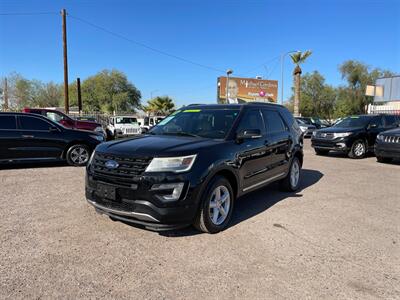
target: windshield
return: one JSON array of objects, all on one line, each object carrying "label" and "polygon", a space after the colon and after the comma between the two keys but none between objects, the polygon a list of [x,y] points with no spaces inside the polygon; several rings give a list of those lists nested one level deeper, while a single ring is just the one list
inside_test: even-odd
[{"label": "windshield", "polygon": [[126,117],[117,117],[116,119],[116,123],[119,124],[128,124],[137,123],[137,119],[136,118]]},{"label": "windshield", "polygon": [[347,128],[366,127],[369,122],[371,119],[370,117],[364,116],[351,116],[353,117],[348,117],[343,119],[343,120],[338,121],[333,127]]},{"label": "windshield", "polygon": [[174,135],[197,136],[215,139],[222,139],[226,137],[239,113],[239,109],[182,109],[184,110],[179,110],[167,117],[155,126],[150,132],[150,134],[163,135]]}]

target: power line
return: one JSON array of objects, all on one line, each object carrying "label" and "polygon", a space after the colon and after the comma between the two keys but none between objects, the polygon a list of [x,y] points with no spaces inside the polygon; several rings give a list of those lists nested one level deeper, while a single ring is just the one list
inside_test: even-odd
[{"label": "power line", "polygon": [[68,17],[79,21],[97,29],[124,40],[152,51],[160,54],[166,56],[185,62],[193,65],[214,71],[220,73],[225,73],[225,71],[193,61],[173,54],[169,53],[165,51],[154,48],[145,44],[131,39],[121,34],[114,32],[103,27],[90,22],[78,17],[73,16],[69,14]]},{"label": "power line", "polygon": [[60,13],[56,12],[6,12],[4,13],[0,13],[0,15],[5,16],[22,16],[39,15],[57,15]]}]

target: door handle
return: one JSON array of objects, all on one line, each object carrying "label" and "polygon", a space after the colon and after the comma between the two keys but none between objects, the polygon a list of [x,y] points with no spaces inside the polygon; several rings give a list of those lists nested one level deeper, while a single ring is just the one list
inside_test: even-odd
[{"label": "door handle", "polygon": [[34,138],[34,136],[32,135],[22,135],[23,138]]}]

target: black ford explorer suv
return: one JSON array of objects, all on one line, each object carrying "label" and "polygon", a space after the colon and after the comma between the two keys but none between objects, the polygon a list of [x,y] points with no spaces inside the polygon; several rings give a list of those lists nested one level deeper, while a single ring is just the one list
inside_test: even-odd
[{"label": "black ford explorer suv", "polygon": [[303,162],[302,135],[297,123],[287,109],[280,105],[261,103],[249,103],[247,104],[215,105],[191,105],[180,109],[163,120],[150,130],[148,134],[130,139],[104,143],[97,147],[87,166],[86,187],[86,198],[99,212],[108,215],[113,219],[139,224],[154,230],[171,229],[193,224],[202,232],[215,233],[226,228],[231,218],[235,200],[239,196],[263,187],[271,182],[279,180],[286,190],[294,191],[299,187],[300,171]]},{"label": "black ford explorer suv", "polygon": [[349,158],[363,158],[368,151],[373,151],[377,135],[386,130],[394,128],[398,126],[398,117],[394,115],[360,115],[354,116],[346,117],[331,127],[319,130],[314,132],[311,141],[316,154],[322,155],[326,154],[331,150],[340,151],[348,154]]}]

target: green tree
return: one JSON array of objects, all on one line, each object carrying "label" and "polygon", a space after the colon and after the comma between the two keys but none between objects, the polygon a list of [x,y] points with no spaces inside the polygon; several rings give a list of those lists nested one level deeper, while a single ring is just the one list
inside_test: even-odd
[{"label": "green tree", "polygon": [[377,68],[373,69],[369,66],[361,62],[353,60],[348,60],[341,64],[339,68],[342,78],[346,80],[347,86],[340,87],[338,91],[339,97],[338,103],[335,114],[338,116],[353,114],[358,114],[365,113],[366,107],[369,104],[373,102],[373,97],[367,96],[365,94],[367,84],[374,84],[377,78],[382,77],[391,76],[395,75],[391,71],[378,69]]},{"label": "green tree", "polygon": [[[83,109],[87,111],[89,110],[111,112],[115,111],[126,112],[133,112],[135,108],[141,107],[140,106],[141,93],[132,83],[128,81],[127,77],[123,72],[116,70],[104,70],[88,78],[81,83],[82,100],[83,104]],[[70,105],[77,105],[76,81],[69,86],[70,96]]]},{"label": "green tree", "polygon": [[161,97],[156,97],[148,101],[148,105],[147,106],[143,106],[143,110],[146,112],[151,113],[157,115],[166,115],[170,113],[175,109],[175,105],[173,101],[174,100],[167,96],[163,96]]},{"label": "green tree", "polygon": [[290,55],[292,61],[295,65],[295,67],[293,73],[295,85],[294,107],[294,115],[297,116],[299,115],[300,90],[300,86],[301,76],[302,71],[299,65],[305,62],[305,60],[313,53],[309,50],[308,50],[304,52],[300,52],[300,51]]}]

